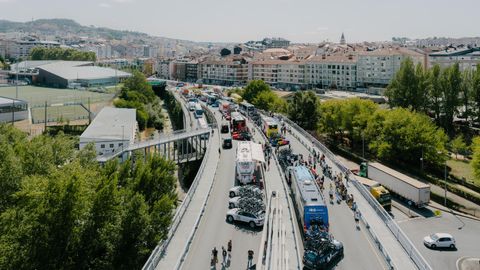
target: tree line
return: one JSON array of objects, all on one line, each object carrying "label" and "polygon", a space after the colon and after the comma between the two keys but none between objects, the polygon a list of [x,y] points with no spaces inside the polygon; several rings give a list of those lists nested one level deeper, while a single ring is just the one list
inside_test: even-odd
[{"label": "tree line", "polygon": [[29,59],[34,60],[55,60],[78,61],[89,61],[96,62],[96,54],[93,52],[85,52],[70,48],[61,48],[57,47],[53,48],[35,47],[30,51],[29,55]]},{"label": "tree line", "polygon": [[158,242],[166,238],[176,202],[176,191],[175,164],[156,155],[129,160],[121,164],[112,160],[102,167],[95,160],[96,155],[94,146],[90,145],[79,151],[74,150],[75,140],[62,134],[52,137],[42,135],[28,140],[26,134],[8,125],[0,125],[0,269],[140,269]]},{"label": "tree line", "polygon": [[119,108],[136,108],[136,119],[140,130],[153,127],[158,130],[163,130],[164,118],[162,112],[161,101],[152,89],[152,86],[147,81],[144,75],[140,72],[134,71],[131,76],[125,80],[119,96],[114,102],[114,105]]},{"label": "tree line", "polygon": [[454,123],[455,117],[464,118],[466,122],[480,124],[480,65],[473,69],[467,69],[461,72],[458,63],[442,70],[438,64],[429,69],[424,69],[420,63],[415,66],[410,58],[408,58],[402,62],[399,70],[395,75],[387,89],[386,94],[388,98],[388,102],[391,107],[401,107],[424,113],[433,118],[436,124],[444,129],[451,136],[455,135]]}]

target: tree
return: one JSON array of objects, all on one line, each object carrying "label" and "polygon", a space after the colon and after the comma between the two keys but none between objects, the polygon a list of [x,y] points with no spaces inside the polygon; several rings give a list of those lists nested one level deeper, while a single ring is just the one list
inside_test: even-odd
[{"label": "tree", "polygon": [[267,111],[278,112],[282,112],[284,111],[286,106],[286,102],[275,94],[274,92],[269,90],[270,91],[265,91],[261,92],[253,99],[252,104],[256,106],[258,108]]},{"label": "tree", "polygon": [[472,141],[472,146],[473,154],[471,162],[472,170],[473,168],[474,174],[476,179],[480,180],[480,137],[475,137]]},{"label": "tree", "polygon": [[472,90],[471,95],[472,95],[471,99],[474,104],[475,111],[473,113],[476,115],[475,120],[476,122],[480,122],[480,65],[477,65],[476,70],[473,75],[472,82]]},{"label": "tree", "polygon": [[467,122],[472,114],[471,101],[471,100],[473,89],[473,78],[474,72],[469,69],[465,69],[461,74],[460,96],[460,101],[463,106],[464,111],[463,115],[466,120]]},{"label": "tree", "polygon": [[430,104],[429,109],[433,111],[435,122],[439,127],[441,123],[440,120],[440,116],[442,109],[442,96],[443,98],[442,89],[440,84],[441,78],[441,70],[439,65],[435,64],[428,72],[428,90],[429,96],[428,103]]},{"label": "tree", "polygon": [[459,103],[460,103],[459,95],[461,84],[461,74],[458,63],[456,63],[443,71],[442,76],[440,81],[441,87],[443,94],[443,102],[442,111],[445,116],[443,125],[448,134],[453,134],[453,122],[454,116],[457,112]]},{"label": "tree", "polygon": [[220,54],[223,58],[223,56],[227,56],[231,54],[231,51],[229,49],[225,48],[223,48],[220,52]]},{"label": "tree", "polygon": [[313,91],[299,91],[294,94],[292,99],[288,105],[288,112],[289,118],[303,128],[307,130],[316,130],[318,121],[320,117],[320,112],[319,108],[320,106],[320,102],[318,98]]},{"label": "tree", "polygon": [[458,154],[460,153],[464,153],[467,149],[467,146],[462,135],[458,135],[452,140],[450,144],[453,152],[455,153],[455,157],[458,158]]},{"label": "tree", "polygon": [[269,85],[264,82],[265,81],[259,80],[253,80],[246,86],[244,92],[242,96],[244,100],[246,100],[249,102],[253,102],[254,98],[262,92],[267,91],[271,91]]},{"label": "tree", "polygon": [[96,62],[96,54],[93,52],[85,52],[74,49],[68,48],[63,48],[55,47],[57,48],[52,48],[34,47],[30,52],[28,57],[32,60],[55,60],[78,61],[89,61]]},{"label": "tree", "polygon": [[401,107],[406,108],[410,107],[415,110],[418,110],[420,107],[417,101],[418,99],[418,95],[419,82],[412,59],[408,57],[401,64],[399,71],[395,75],[391,82],[387,88],[386,95],[388,98],[389,105],[392,107]]}]

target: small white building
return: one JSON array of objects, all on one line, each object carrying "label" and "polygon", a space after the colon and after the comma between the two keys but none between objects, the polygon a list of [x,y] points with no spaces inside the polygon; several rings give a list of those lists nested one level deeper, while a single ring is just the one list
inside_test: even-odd
[{"label": "small white building", "polygon": [[114,153],[122,150],[135,142],[136,132],[137,132],[136,111],[135,109],[104,107],[98,114],[80,137],[79,149],[83,149],[89,143],[94,142],[96,150],[98,155],[104,155]]}]

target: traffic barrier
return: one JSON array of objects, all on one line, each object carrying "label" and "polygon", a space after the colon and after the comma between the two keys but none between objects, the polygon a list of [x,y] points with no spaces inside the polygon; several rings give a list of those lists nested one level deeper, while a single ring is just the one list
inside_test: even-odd
[{"label": "traffic barrier", "polygon": [[[307,139],[325,155],[344,175],[344,176],[349,178],[353,184],[359,191],[379,216],[393,234],[418,268],[422,270],[431,270],[432,268],[416,248],[400,227],[398,225],[386,211],[370,193],[365,187],[356,180],[354,175],[347,167],[342,164],[332,152],[309,133],[288,118],[281,116],[282,119]],[[387,263],[392,267],[390,257],[381,245],[380,241],[373,231],[368,227],[368,229],[373,238],[378,244],[378,246]],[[310,151],[314,150],[307,145],[305,141],[295,134],[292,134]],[[365,224],[368,225],[366,220],[362,219]]]}]

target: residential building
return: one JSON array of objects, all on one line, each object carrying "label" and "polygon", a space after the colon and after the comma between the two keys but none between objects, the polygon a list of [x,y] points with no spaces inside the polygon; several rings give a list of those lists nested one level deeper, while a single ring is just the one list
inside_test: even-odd
[{"label": "residential building", "polygon": [[290,45],[290,41],[287,40],[282,38],[264,38],[262,42],[264,44],[265,48],[285,48],[289,46]]},{"label": "residential building", "polygon": [[329,55],[315,56],[310,58],[306,61],[305,78],[305,82],[309,88],[315,87],[325,89],[331,89],[354,90],[357,84],[357,57],[353,55]]},{"label": "residential building", "polygon": [[170,62],[170,66],[169,68],[170,74],[170,78],[173,80],[182,81],[186,81],[186,66],[187,60],[175,60]]},{"label": "residential building", "polygon": [[105,107],[100,111],[80,137],[79,148],[82,149],[90,143],[94,143],[96,151],[99,156],[118,152],[128,147],[135,142],[137,130],[138,129],[136,119],[136,109]]},{"label": "residential building", "polygon": [[248,73],[249,67],[247,60],[243,57],[236,56],[230,56],[217,59],[206,60],[199,62],[198,67],[198,78],[202,80],[203,83],[208,84],[215,84],[228,86],[237,85],[241,85],[246,84],[248,77]]},{"label": "residential building", "polygon": [[480,47],[470,48],[448,48],[444,50],[436,52],[430,53],[428,57],[429,68],[437,64],[444,68],[448,67],[458,62],[460,70],[475,69],[480,62]]},{"label": "residential building", "polygon": [[372,50],[363,51],[358,54],[357,71],[357,87],[365,88],[370,87],[386,87],[399,69],[402,61],[408,57],[411,58],[415,65],[418,63],[425,65],[426,59],[425,55],[415,51],[400,47],[396,47],[394,48],[383,48]]},{"label": "residential building", "polygon": [[12,57],[16,59],[24,59],[28,58],[29,55],[31,50],[36,47],[52,48],[56,47],[60,47],[60,43],[59,43],[55,41],[43,41],[30,38],[31,39],[22,40],[18,40],[11,44],[12,48],[10,50],[9,48],[10,57]]},{"label": "residential building", "polygon": [[193,83],[197,82],[198,78],[198,62],[194,61],[190,61],[190,62],[185,63],[185,80],[188,82],[193,82]]},{"label": "residential building", "polygon": [[156,62],[156,65],[155,70],[157,74],[157,77],[163,79],[170,79],[170,61],[168,60],[160,60]]}]

